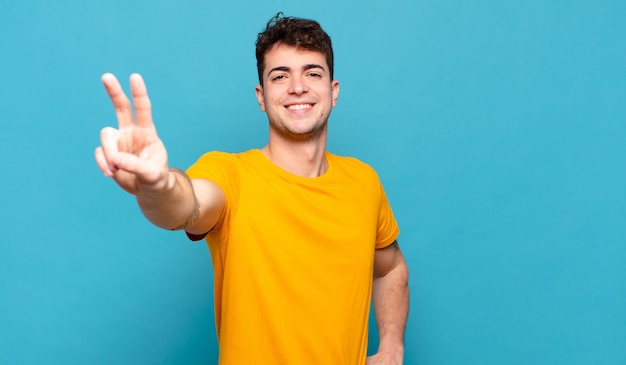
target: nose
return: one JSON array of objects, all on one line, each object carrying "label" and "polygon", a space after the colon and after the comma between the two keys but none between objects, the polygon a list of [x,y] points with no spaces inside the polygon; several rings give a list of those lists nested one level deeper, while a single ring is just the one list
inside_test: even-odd
[{"label": "nose", "polygon": [[308,92],[309,89],[304,79],[299,77],[292,77],[290,86],[288,92],[293,94],[300,95],[304,93]]}]

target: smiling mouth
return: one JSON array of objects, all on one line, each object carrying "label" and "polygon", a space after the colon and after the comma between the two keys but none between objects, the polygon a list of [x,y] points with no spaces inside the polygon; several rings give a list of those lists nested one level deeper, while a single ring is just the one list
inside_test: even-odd
[{"label": "smiling mouth", "polygon": [[289,105],[288,104],[287,109],[292,110],[300,110],[310,108],[314,107],[313,106],[313,104],[292,104],[294,105]]}]

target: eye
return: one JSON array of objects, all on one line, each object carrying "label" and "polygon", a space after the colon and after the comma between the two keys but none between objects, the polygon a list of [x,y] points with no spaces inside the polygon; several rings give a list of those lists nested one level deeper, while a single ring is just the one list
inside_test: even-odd
[{"label": "eye", "polygon": [[321,78],[322,76],[322,74],[316,72],[312,72],[307,75],[310,77],[317,78]]},{"label": "eye", "polygon": [[284,80],[286,77],[286,75],[282,74],[278,74],[271,77],[272,82],[273,81],[277,81]]}]

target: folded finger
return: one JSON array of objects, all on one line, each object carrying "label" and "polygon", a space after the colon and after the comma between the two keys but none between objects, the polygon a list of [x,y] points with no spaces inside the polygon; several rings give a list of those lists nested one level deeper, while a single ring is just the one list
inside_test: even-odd
[{"label": "folded finger", "polygon": [[98,167],[106,177],[112,177],[114,173],[113,172],[110,168],[103,151],[102,147],[97,147],[95,151],[95,157]]},{"label": "folded finger", "polygon": [[104,159],[107,164],[109,169],[114,173],[117,169],[114,162],[115,157],[119,152],[118,143],[119,145],[120,134],[118,130],[110,127],[106,127],[101,130],[100,136],[101,142],[101,147]]}]

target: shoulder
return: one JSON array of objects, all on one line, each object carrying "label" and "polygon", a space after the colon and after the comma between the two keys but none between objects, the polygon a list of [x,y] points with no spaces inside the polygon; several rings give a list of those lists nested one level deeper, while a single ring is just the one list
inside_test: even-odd
[{"label": "shoulder", "polygon": [[341,156],[331,153],[327,153],[327,157],[330,164],[334,165],[340,172],[345,173],[351,174],[356,174],[362,177],[368,177],[373,179],[378,180],[378,176],[374,168],[368,164],[354,157],[348,156]]},{"label": "shoulder", "polygon": [[213,151],[207,152],[200,156],[196,162],[189,169],[199,166],[224,166],[235,165],[242,162],[247,160],[254,159],[255,155],[254,150],[250,150],[245,152],[235,153],[219,151]]},{"label": "shoulder", "polygon": [[238,174],[241,164],[245,161],[254,158],[253,150],[239,153],[234,153],[218,151],[210,151],[199,157],[198,160],[187,169],[187,174],[192,178],[203,178],[215,181],[229,178],[230,179],[235,178]]},{"label": "shoulder", "polygon": [[242,158],[246,159],[245,158],[250,155],[250,151],[235,153],[219,151],[209,151],[200,156],[197,162],[210,161],[228,161],[235,162]]}]

